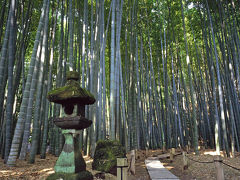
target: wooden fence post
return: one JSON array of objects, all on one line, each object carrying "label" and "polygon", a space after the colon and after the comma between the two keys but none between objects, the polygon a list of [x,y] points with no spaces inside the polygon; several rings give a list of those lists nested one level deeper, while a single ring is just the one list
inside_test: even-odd
[{"label": "wooden fence post", "polygon": [[216,167],[216,179],[219,180],[224,180],[224,174],[222,164],[222,160],[221,156],[217,156],[214,158],[214,162]]},{"label": "wooden fence post", "polygon": [[186,152],[183,151],[182,153],[183,157],[183,170],[186,170],[188,167],[188,162],[186,156]]},{"label": "wooden fence post", "polygon": [[188,145],[184,146],[186,147],[186,152],[189,153],[189,146]]},{"label": "wooden fence post", "polygon": [[130,167],[130,172],[135,175],[135,150],[131,150],[131,154]]},{"label": "wooden fence post", "polygon": [[149,153],[149,151],[147,147],[146,149],[146,157],[148,157]]},{"label": "wooden fence post", "polygon": [[117,158],[117,180],[127,180],[127,171],[128,165],[127,158]]},{"label": "wooden fence post", "polygon": [[173,160],[175,153],[175,148],[171,148],[170,153],[170,162],[173,162]]},{"label": "wooden fence post", "polygon": [[166,151],[166,146],[164,144],[163,148],[162,152],[163,151],[164,154]]}]

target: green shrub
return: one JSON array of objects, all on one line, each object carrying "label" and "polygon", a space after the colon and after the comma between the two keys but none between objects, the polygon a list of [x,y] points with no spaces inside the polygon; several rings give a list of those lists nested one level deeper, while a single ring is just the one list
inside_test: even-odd
[{"label": "green shrub", "polygon": [[117,171],[117,158],[122,158],[126,157],[126,153],[124,147],[117,141],[105,140],[101,140],[97,142],[97,144],[96,148],[92,165],[92,167],[94,170],[98,170],[98,171],[111,173],[115,175],[116,175]]}]

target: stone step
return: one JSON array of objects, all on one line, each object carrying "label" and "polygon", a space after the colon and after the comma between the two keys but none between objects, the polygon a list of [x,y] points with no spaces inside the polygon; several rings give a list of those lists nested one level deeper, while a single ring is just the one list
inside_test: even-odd
[{"label": "stone step", "polygon": [[162,163],[159,161],[158,157],[150,157],[145,160],[145,164],[147,168],[149,175],[151,179],[152,180],[166,180],[164,179],[171,180],[179,180],[179,178],[177,177],[164,167]]}]

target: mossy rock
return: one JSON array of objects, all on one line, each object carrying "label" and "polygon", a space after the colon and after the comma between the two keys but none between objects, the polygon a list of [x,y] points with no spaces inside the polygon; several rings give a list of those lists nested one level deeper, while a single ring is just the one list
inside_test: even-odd
[{"label": "mossy rock", "polygon": [[48,93],[47,97],[49,101],[61,104],[80,104],[84,105],[93,104],[95,101],[93,94],[92,94],[87,90],[83,88],[81,88],[78,82],[70,79],[71,80],[68,80],[65,86],[55,89],[49,92]]},{"label": "mossy rock", "polygon": [[48,176],[46,180],[55,180],[59,179],[66,180],[93,180],[93,175],[88,171],[83,171],[79,173],[56,173],[52,174],[49,176]]},{"label": "mossy rock", "polygon": [[126,153],[124,148],[120,143],[119,141],[103,140],[99,140],[101,141],[98,141],[95,152],[93,161],[92,166],[93,169],[96,170],[103,172],[107,172],[116,175],[117,173],[117,158],[124,158],[126,157]]}]

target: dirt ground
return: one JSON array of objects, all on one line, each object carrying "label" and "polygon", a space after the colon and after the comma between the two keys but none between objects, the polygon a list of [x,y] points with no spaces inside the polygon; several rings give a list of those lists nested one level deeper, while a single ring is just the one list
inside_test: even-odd
[{"label": "dirt ground", "polygon": [[[2,159],[0,157],[0,180],[42,180],[46,179],[46,177],[55,172],[53,168],[56,162],[57,159],[58,158],[50,154],[47,154],[47,158],[46,159],[42,159],[41,160],[39,156],[36,157],[35,164],[30,164],[26,161],[17,160],[16,167],[9,167],[5,164],[4,164]],[[128,180],[150,180],[149,176],[145,167],[145,162],[144,164],[145,156],[140,157],[136,161],[136,174],[132,176],[130,172],[128,172]],[[91,169],[92,159],[88,157],[84,157],[85,161],[87,165],[87,170],[89,170],[94,176],[94,180],[99,180],[102,178],[96,177],[98,173],[101,173],[99,171],[95,171]],[[117,179],[115,175],[109,174],[105,174],[105,179],[108,180],[115,180]]]},{"label": "dirt ground", "polygon": [[[214,163],[201,163],[204,162],[213,162],[214,158],[215,152],[214,150],[200,150],[200,155],[196,156],[193,152],[187,154],[188,168],[185,170],[183,170],[183,157],[184,156],[180,155],[175,156],[173,162],[171,162],[169,158],[160,160],[166,168],[170,170],[172,173],[178,177],[183,180],[190,180],[194,179],[201,180],[215,180],[216,178],[216,168]],[[224,175],[225,180],[240,180],[240,170],[236,170],[226,165],[223,165]],[[238,153],[235,158],[231,158],[223,157],[223,153],[222,156],[223,162],[239,169],[240,169],[240,154]]]},{"label": "dirt ground", "polygon": [[[216,179],[216,171],[214,163],[199,163],[195,161],[208,162],[213,160],[214,156],[214,150],[201,150],[200,155],[196,156],[193,152],[187,154],[188,164],[188,169],[183,170],[183,161],[182,155],[176,155],[171,163],[169,158],[159,160],[164,164],[164,166],[168,169],[175,175],[184,180],[190,180],[194,179],[201,180],[212,180]],[[57,159],[55,156],[48,154],[46,159],[40,159],[38,155],[34,164],[28,164],[27,161],[23,161],[17,160],[16,167],[8,167],[4,164],[2,159],[0,159],[0,179],[4,179],[16,180],[20,179],[33,180],[42,180],[46,179],[46,177],[54,172],[53,168]],[[147,157],[152,156],[156,156],[167,153],[160,150],[149,150],[148,154],[144,151],[138,151],[136,155],[136,175],[131,175],[129,171],[128,176],[128,180],[151,180],[146,169],[144,161]],[[240,171],[236,170],[225,165],[223,165],[224,172],[224,176],[226,180],[240,180]],[[223,157],[223,162],[240,169],[240,153],[238,153],[235,158],[229,158]],[[94,175],[94,180],[101,179],[101,178],[95,176],[101,172],[91,170],[92,159],[88,157],[84,157],[87,165],[87,169]],[[116,180],[116,176],[109,174],[105,174],[105,180]],[[176,150],[176,154],[180,152],[179,150]],[[128,159],[130,159],[130,155],[127,155]]]}]

